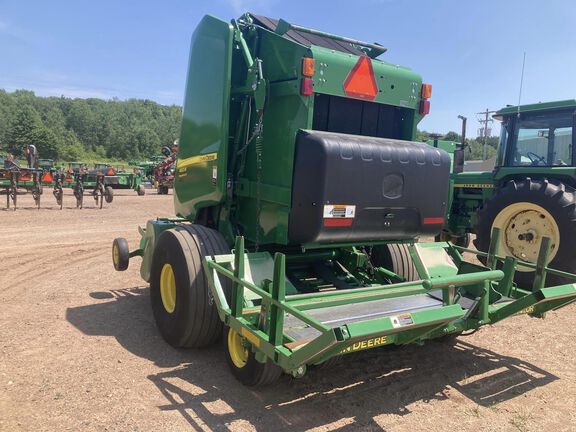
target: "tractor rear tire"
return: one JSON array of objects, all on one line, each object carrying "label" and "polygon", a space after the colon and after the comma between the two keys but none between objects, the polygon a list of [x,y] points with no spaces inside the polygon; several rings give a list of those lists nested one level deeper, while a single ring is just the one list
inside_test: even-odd
[{"label": "tractor rear tire", "polygon": [[129,264],[130,254],[127,240],[124,238],[117,238],[113,240],[112,254],[113,264],[116,271],[124,271],[128,268]]},{"label": "tractor rear tire", "polygon": [[111,186],[106,186],[104,190],[104,194],[105,200],[107,203],[111,203],[113,201],[114,193],[114,192]]},{"label": "tractor rear tire", "polygon": [[244,385],[252,387],[261,387],[272,384],[278,380],[282,373],[282,369],[269,359],[264,363],[258,362],[247,341],[232,328],[225,327],[223,334],[223,341],[225,349],[227,362],[234,377]]},{"label": "tractor rear tire", "polygon": [[[573,248],[576,243],[576,192],[573,188],[555,180],[534,180],[528,179],[518,181],[510,180],[506,185],[497,191],[493,197],[482,206],[478,213],[478,222],[475,228],[476,233],[475,246],[479,251],[488,251],[492,229],[497,226],[501,229],[500,243],[497,247],[497,255],[512,256],[525,261],[536,262],[542,236],[551,237],[550,260],[548,265],[552,268],[569,272],[574,272],[576,268],[576,256],[573,252]],[[517,269],[514,280],[521,288],[530,289],[533,283],[535,271],[526,267]],[[546,286],[550,286],[575,282],[569,279],[549,274],[546,279]]]},{"label": "tractor rear tire", "polygon": [[371,253],[371,259],[374,266],[379,267],[383,267],[393,272],[402,277],[407,281],[415,281],[420,279],[417,271],[409,252],[408,244],[389,244],[374,246]]},{"label": "tractor rear tire", "polygon": [[161,335],[171,346],[179,348],[198,348],[211,345],[220,339],[223,327],[214,302],[202,264],[204,257],[230,253],[230,249],[219,232],[199,225],[181,225],[165,231],[159,237],[153,253],[150,280],[150,290],[153,313]]}]

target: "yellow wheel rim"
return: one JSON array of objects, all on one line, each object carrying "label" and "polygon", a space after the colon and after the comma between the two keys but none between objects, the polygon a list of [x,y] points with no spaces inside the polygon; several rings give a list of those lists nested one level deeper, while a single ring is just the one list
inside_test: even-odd
[{"label": "yellow wheel rim", "polygon": [[[514,257],[521,260],[536,263],[541,243],[543,237],[549,237],[551,241],[549,250],[548,263],[554,258],[557,253],[560,243],[560,234],[558,226],[552,215],[542,207],[532,203],[524,202],[518,202],[504,208],[496,217],[491,228],[500,228],[501,234],[496,254]],[[529,272],[534,270],[526,267],[519,266],[516,271]]]},{"label": "yellow wheel rim", "polygon": [[115,266],[118,266],[119,262],[119,252],[117,244],[115,244],[114,243],[112,252],[113,258],[113,262]]},{"label": "yellow wheel rim", "polygon": [[172,313],[175,309],[176,301],[176,286],[174,273],[171,264],[164,264],[160,276],[160,292],[163,305],[165,309],[168,313]]},{"label": "yellow wheel rim", "polygon": [[249,352],[247,346],[244,346],[243,339],[236,331],[230,328],[228,332],[227,342],[228,346],[228,350],[230,354],[231,359],[234,365],[238,368],[242,368],[247,364]]}]

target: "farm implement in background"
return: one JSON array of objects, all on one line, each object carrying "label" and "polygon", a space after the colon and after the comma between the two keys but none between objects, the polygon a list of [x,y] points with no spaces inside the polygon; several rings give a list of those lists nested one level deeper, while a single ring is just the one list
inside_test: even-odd
[{"label": "farm implement in background", "polygon": [[176,144],[172,148],[164,146],[162,151],[165,158],[153,168],[154,185],[157,189],[157,193],[165,195],[169,193],[167,192],[174,187],[174,180],[175,176],[174,174],[178,151],[178,145]]},{"label": "farm implement in background", "polygon": [[41,198],[45,187],[51,189],[58,206],[62,209],[66,189],[70,189],[75,197],[77,208],[83,208],[85,195],[88,191],[98,207],[102,208],[104,201],[110,204],[113,200],[113,188],[106,184],[106,173],[101,169],[88,170],[85,164],[77,162],[70,163],[67,170],[56,168],[51,160],[41,159],[38,168],[28,168],[20,167],[16,162],[5,162],[4,168],[0,168],[0,189],[4,189],[6,196],[6,208],[12,208],[16,211],[18,195],[30,191],[39,210]]},{"label": "farm implement in background", "polygon": [[20,167],[13,163],[11,167],[5,168],[0,168],[0,188],[5,189],[6,199],[6,208],[9,209],[12,202],[12,208],[16,211],[19,190],[23,190],[31,192],[36,206],[40,208],[41,197],[43,193],[43,186],[41,180],[42,174],[42,170],[33,168],[26,168]]},{"label": "farm implement in background", "polygon": [[109,187],[112,189],[134,190],[139,196],[145,195],[145,189],[142,183],[142,171],[139,167],[135,167],[130,171],[123,169],[119,169],[107,164],[96,164],[95,169],[105,173],[104,183],[105,187]]}]

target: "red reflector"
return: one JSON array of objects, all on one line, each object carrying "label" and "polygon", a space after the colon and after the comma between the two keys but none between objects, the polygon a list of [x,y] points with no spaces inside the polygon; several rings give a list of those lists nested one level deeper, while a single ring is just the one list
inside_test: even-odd
[{"label": "red reflector", "polygon": [[339,227],[352,226],[353,219],[351,218],[325,218],[324,221],[324,226],[331,227]]},{"label": "red reflector", "polygon": [[424,116],[429,114],[430,110],[430,102],[427,100],[421,100],[420,105],[419,113]]},{"label": "red reflector", "polygon": [[51,174],[50,173],[46,173],[42,178],[42,181],[45,182],[52,182],[53,180],[53,178]]},{"label": "red reflector", "polygon": [[423,219],[423,224],[428,225],[444,224],[444,217],[428,217]]},{"label": "red reflector", "polygon": [[301,95],[304,96],[311,96],[313,93],[313,79],[311,78],[302,78],[301,83]]},{"label": "red reflector", "polygon": [[377,84],[374,75],[371,59],[366,56],[361,56],[347,77],[343,85],[346,95],[351,97],[370,100],[374,100],[378,92]]}]

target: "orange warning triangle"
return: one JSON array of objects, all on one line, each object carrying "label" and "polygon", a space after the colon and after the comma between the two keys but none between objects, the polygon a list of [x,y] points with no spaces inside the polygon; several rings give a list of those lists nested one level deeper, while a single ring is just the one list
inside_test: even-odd
[{"label": "orange warning triangle", "polygon": [[361,56],[345,80],[343,87],[347,96],[357,98],[369,100],[374,100],[378,92],[378,89],[374,75],[371,59],[367,56]]}]

